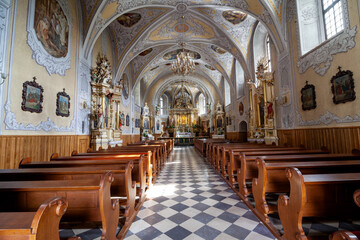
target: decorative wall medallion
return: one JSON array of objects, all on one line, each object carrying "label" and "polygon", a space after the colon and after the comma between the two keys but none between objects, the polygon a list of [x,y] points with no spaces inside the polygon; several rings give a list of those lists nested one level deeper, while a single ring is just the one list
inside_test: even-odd
[{"label": "decorative wall medallion", "polygon": [[316,99],[315,86],[311,84],[308,84],[308,81],[306,81],[306,85],[302,88],[301,93],[302,108],[304,111],[308,110],[315,109],[317,105],[316,103]]},{"label": "decorative wall medallion", "polygon": [[129,96],[129,80],[126,74],[123,74],[122,81],[122,96],[127,100]]},{"label": "decorative wall medallion", "polygon": [[69,117],[70,113],[69,108],[70,110],[70,97],[65,91],[65,87],[62,92],[57,93],[56,108],[56,115],[59,116],[65,117]]},{"label": "decorative wall medallion", "polygon": [[117,21],[123,26],[129,28],[133,26],[139,22],[141,20],[142,16],[140,14],[136,13],[126,13],[117,18]]},{"label": "decorative wall medallion", "polygon": [[188,31],[189,30],[189,26],[186,24],[177,24],[174,29],[175,29],[176,32],[180,33],[184,33]]},{"label": "decorative wall medallion", "polygon": [[341,71],[341,67],[338,67],[339,71],[336,75],[332,77],[331,82],[332,85],[331,88],[333,95],[333,102],[336,104],[343,103],[351,101],[353,101],[356,99],[356,95],[354,89],[354,85],[353,74],[350,70],[345,71]]},{"label": "decorative wall medallion", "polygon": [[184,50],[180,49],[179,49],[177,50],[176,50],[166,53],[163,57],[164,60],[172,60],[176,59],[178,53],[182,52],[183,51],[190,54],[190,58],[195,59],[200,59],[201,57],[202,56],[198,53],[197,52],[185,49]]},{"label": "decorative wall medallion", "polygon": [[41,85],[39,85],[36,81],[36,77],[33,77],[33,81],[27,81],[23,84],[22,101],[21,107],[23,111],[27,111],[31,112],[40,113],[42,112],[43,93],[44,91]]},{"label": "decorative wall medallion", "polygon": [[145,56],[152,52],[154,50],[151,48],[148,49],[140,53],[139,56]]},{"label": "decorative wall medallion", "polygon": [[236,25],[242,22],[247,18],[247,14],[240,11],[236,11],[230,10],[228,11],[224,11],[222,15],[226,20],[235,25]]},{"label": "decorative wall medallion", "polygon": [[244,113],[244,107],[243,102],[240,102],[239,107],[239,111],[241,117]]},{"label": "decorative wall medallion", "polygon": [[213,49],[216,53],[220,54],[224,54],[227,52],[225,50],[215,45],[211,45],[212,51]]},{"label": "decorative wall medallion", "polygon": [[29,0],[28,21],[27,26],[28,38],[27,42],[33,52],[32,56],[38,64],[44,66],[50,75],[54,74],[65,75],[65,71],[70,68],[72,18],[68,3],[66,0],[42,0],[44,1]]}]

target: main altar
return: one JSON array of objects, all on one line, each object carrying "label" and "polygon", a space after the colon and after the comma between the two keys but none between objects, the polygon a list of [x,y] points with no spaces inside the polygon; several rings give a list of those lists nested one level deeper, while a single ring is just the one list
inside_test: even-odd
[{"label": "main altar", "polygon": [[200,129],[199,122],[199,116],[198,109],[194,107],[191,98],[188,93],[185,89],[182,82],[181,88],[179,93],[175,99],[173,108],[169,109],[169,119],[168,130],[169,136],[177,138],[192,138],[198,133]]}]

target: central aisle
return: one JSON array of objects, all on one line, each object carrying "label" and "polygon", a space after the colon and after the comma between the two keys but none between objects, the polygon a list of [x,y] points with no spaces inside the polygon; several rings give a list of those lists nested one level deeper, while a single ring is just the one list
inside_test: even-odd
[{"label": "central aisle", "polygon": [[175,148],[166,165],[163,169],[154,186],[147,194],[147,200],[138,214],[125,239],[129,240],[138,239],[190,239],[192,240],[203,239],[209,240],[214,239],[229,240],[234,239],[259,240],[276,239],[270,232],[256,217],[227,185],[224,181],[202,158],[195,150],[194,147],[183,147],[181,148]]}]

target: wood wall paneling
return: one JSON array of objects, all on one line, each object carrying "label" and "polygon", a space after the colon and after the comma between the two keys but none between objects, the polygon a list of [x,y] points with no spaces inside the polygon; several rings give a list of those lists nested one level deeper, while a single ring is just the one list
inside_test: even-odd
[{"label": "wood wall paneling", "polygon": [[247,133],[245,132],[227,132],[226,135],[226,139],[233,141],[242,142],[246,142],[247,140]]},{"label": "wood wall paneling", "polygon": [[77,135],[66,135],[56,136],[52,135],[40,136],[31,136],[25,135],[27,136],[0,136],[0,169],[13,169],[18,168],[18,165],[21,159],[25,157],[30,157],[36,161],[48,161],[52,153],[59,153],[60,156],[66,156],[70,155],[73,150],[77,150],[80,152],[86,152],[90,145],[90,136]]},{"label": "wood wall paneling", "polygon": [[123,144],[121,145],[125,146],[129,143],[133,143],[140,142],[140,135],[122,135],[121,138],[123,140]]},{"label": "wood wall paneling", "polygon": [[305,129],[283,130],[278,130],[279,144],[283,146],[286,142],[289,146],[293,146],[295,147],[303,145],[307,149],[318,149],[324,146],[328,148],[332,153],[351,153],[352,149],[360,149],[360,127],[342,127],[340,128],[309,128]]}]

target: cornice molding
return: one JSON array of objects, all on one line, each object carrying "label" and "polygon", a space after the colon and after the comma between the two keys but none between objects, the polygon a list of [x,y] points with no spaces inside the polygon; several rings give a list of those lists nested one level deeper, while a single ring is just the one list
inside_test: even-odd
[{"label": "cornice molding", "polygon": [[343,118],[340,117],[335,114],[328,111],[323,115],[322,114],[318,120],[312,120],[304,121],[302,118],[301,114],[297,111],[297,117],[298,125],[301,126],[310,126],[321,125],[323,124],[328,125],[334,122],[339,123],[349,123],[360,122],[360,116],[356,114],[353,117],[349,115]]}]

